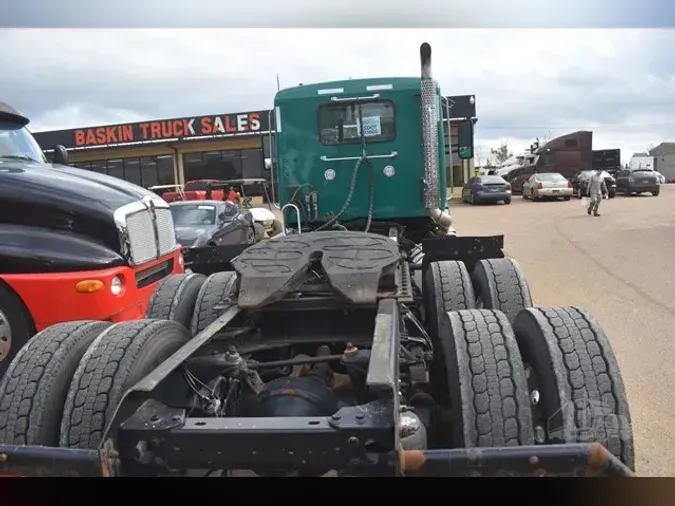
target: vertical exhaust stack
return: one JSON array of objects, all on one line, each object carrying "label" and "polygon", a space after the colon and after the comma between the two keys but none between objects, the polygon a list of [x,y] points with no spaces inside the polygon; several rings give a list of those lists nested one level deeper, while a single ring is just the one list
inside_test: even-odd
[{"label": "vertical exhaust stack", "polygon": [[446,234],[454,234],[452,227],[452,219],[450,214],[440,208],[440,190],[439,186],[440,176],[439,131],[438,127],[439,117],[439,108],[438,87],[432,76],[431,51],[431,46],[425,42],[420,47],[421,89],[421,109],[424,164],[424,196],[425,204],[430,216]]}]

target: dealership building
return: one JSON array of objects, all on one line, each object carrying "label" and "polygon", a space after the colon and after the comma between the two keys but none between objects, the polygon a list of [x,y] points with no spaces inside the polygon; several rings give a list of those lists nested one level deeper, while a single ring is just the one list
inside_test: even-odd
[{"label": "dealership building", "polygon": [[[183,184],[191,180],[210,179],[270,178],[270,171],[265,168],[265,159],[270,157],[270,133],[274,131],[274,115],[268,110],[243,112],[157,120],[33,133],[36,139],[49,158],[56,145],[62,145],[68,150],[70,165],[117,177],[145,187],[158,185]],[[472,169],[472,165],[457,157],[457,121],[452,119],[446,123],[446,153],[453,152],[446,160],[449,182],[451,169],[455,188],[467,180]],[[451,97],[459,104],[467,96]],[[471,99],[472,112],[475,117],[475,100]],[[450,144],[447,136],[448,124],[450,129]]]}]

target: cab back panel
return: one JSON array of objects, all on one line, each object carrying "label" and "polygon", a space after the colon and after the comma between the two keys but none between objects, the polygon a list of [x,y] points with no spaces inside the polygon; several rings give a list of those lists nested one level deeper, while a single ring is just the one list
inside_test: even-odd
[{"label": "cab back panel", "polygon": [[[284,90],[277,95],[275,105],[279,112],[281,128],[277,135],[279,195],[282,203],[290,202],[299,185],[309,185],[318,192],[318,220],[324,220],[326,213],[338,214],[348,196],[357,159],[363,154],[362,144],[352,125],[347,125],[354,114],[353,105],[361,106],[364,119],[364,130],[382,134],[366,138],[366,151],[369,156],[383,156],[362,163],[355,181],[353,194],[348,208],[341,219],[366,218],[369,211],[369,188],[372,169],[374,180],[374,199],[373,218],[380,219],[426,216],[422,189],[423,169],[420,98],[420,80],[413,78],[353,80],[307,86]],[[344,120],[342,143],[330,126],[337,118]],[[343,100],[361,97],[372,97],[376,94],[380,96],[372,100],[353,102]],[[301,192],[305,194],[310,187],[306,186]],[[392,89],[381,89],[390,84]],[[393,121],[389,118],[393,109]]]}]

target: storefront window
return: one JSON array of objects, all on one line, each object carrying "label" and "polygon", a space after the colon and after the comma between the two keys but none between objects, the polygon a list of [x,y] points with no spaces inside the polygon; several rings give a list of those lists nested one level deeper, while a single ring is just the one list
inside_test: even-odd
[{"label": "storefront window", "polygon": [[241,156],[242,151],[237,150],[237,151],[222,151],[223,161],[223,171],[219,178],[226,179],[239,179],[243,177],[242,161]]},{"label": "storefront window", "polygon": [[164,155],[156,157],[157,169],[157,174],[158,184],[161,185],[174,184],[174,160],[172,155]]},{"label": "storefront window", "polygon": [[203,179],[207,178],[203,169],[201,153],[188,153],[183,155],[183,167],[186,181],[198,179]]},{"label": "storefront window", "polygon": [[108,175],[122,179],[124,179],[124,162],[120,159],[113,160],[107,160],[107,169]]},{"label": "storefront window", "polygon": [[157,171],[157,162],[155,157],[141,157],[139,161],[140,161],[140,167],[142,178],[143,186],[147,188],[154,186],[159,185]]},{"label": "storefront window", "polygon": [[93,171],[98,173],[107,174],[106,161],[104,160],[102,161],[92,161],[89,168]]},{"label": "storefront window", "polygon": [[201,153],[202,157],[202,171],[203,175],[200,179],[223,179],[224,169],[224,165],[221,151],[213,151],[211,152],[205,152]]},{"label": "storefront window", "polygon": [[139,158],[128,158],[124,160],[124,171],[125,179],[129,182],[137,185],[142,186],[143,184],[141,173],[140,161]]},{"label": "storefront window", "polygon": [[264,172],[270,172],[268,171],[264,171],[264,163],[262,149],[252,149],[250,150],[245,150],[241,151],[242,169],[244,179],[245,178],[264,178],[265,176]]}]

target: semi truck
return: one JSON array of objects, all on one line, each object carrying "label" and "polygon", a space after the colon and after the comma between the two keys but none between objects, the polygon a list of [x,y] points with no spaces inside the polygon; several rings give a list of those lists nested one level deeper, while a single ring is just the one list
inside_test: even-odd
[{"label": "semi truck", "polygon": [[0,102],[0,376],[5,372],[11,361],[34,334],[58,323],[76,320],[93,320],[119,322],[144,316],[151,294],[161,280],[184,271],[182,252],[176,241],[172,219],[168,204],[151,192],[117,178],[69,167],[65,147],[55,148],[54,163],[49,163],[28,129],[29,119],[8,104]]},{"label": "semi truck", "polygon": [[[50,403],[26,402],[35,392],[4,380],[0,384],[0,474],[118,476],[228,476],[251,472],[259,476],[630,476],[634,474],[633,440],[628,403],[618,366],[605,331],[588,310],[572,305],[536,307],[520,264],[504,255],[504,235],[482,236],[461,235],[447,205],[440,87],[431,74],[431,45],[420,46],[419,77],[348,79],[282,89],[275,96],[274,175],[284,219],[283,233],[242,250],[231,262],[233,269],[201,277],[196,299],[174,289],[187,275],[172,276],[157,287],[145,319],[114,324],[94,321],[56,325],[35,336],[9,368],[19,384],[41,356],[41,344],[57,332],[63,340],[55,351],[60,360],[48,363],[49,378],[34,385]],[[460,146],[459,157],[472,158],[472,146]]]}]

